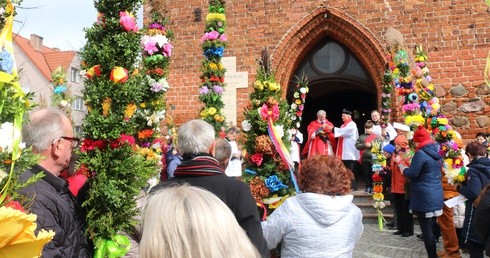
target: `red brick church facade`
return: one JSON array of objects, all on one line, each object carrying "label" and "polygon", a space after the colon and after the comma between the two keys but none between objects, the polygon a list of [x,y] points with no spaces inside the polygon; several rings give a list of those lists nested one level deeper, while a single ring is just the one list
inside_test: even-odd
[{"label": "red brick church facade", "polygon": [[[385,31],[391,27],[402,33],[407,51],[411,52],[415,45],[421,44],[428,53],[428,66],[444,113],[450,118],[452,126],[467,140],[473,139],[477,132],[490,132],[490,87],[485,85],[484,72],[487,56],[490,50],[490,9],[483,0],[417,0],[395,1],[386,0],[358,1],[271,0],[226,1],[226,9],[228,45],[223,55],[236,57],[236,71],[248,72],[248,88],[238,88],[236,96],[238,122],[243,121],[243,110],[247,104],[257,68],[257,61],[263,48],[269,49],[277,79],[283,88],[284,99],[287,99],[287,89],[297,70],[318,43],[326,38],[339,44],[355,57],[372,84],[371,95],[356,90],[355,85],[349,92],[336,90],[343,82],[329,84],[329,80],[320,80],[309,88],[315,92],[315,87],[328,87],[329,102],[341,107],[346,106],[363,96],[370,99],[373,104],[361,111],[366,116],[368,109],[380,107],[382,77],[387,61]],[[175,33],[174,48],[169,79],[171,87],[167,95],[168,110],[177,124],[198,116],[199,108],[198,91],[201,61],[203,57],[200,40],[203,33],[208,4],[208,0],[151,0],[145,8],[145,16],[153,9],[165,12],[170,21],[169,26]],[[311,109],[305,111],[310,119],[322,105],[321,93]],[[400,121],[401,111],[394,110],[392,120]],[[341,115],[327,110],[328,118]]]}]

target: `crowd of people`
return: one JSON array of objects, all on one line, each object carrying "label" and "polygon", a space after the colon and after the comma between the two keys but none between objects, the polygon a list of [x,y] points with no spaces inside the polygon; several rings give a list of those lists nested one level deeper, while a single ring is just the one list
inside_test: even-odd
[{"label": "crowd of people", "polygon": [[[443,161],[436,143],[424,127],[417,128],[411,139],[416,149],[411,155],[408,126],[397,123],[380,126],[380,114],[376,110],[371,112],[371,119],[364,124],[365,131],[360,136],[350,110],[342,109],[342,125],[337,127],[327,120],[325,110],[317,111],[317,119],[308,124],[306,143],[300,152],[304,137],[297,128],[290,131],[291,151],[301,192],[287,199],[264,222],[260,218],[255,200],[248,185],[241,180],[243,154],[237,139],[241,133],[236,126],[220,131],[218,139],[212,126],[201,119],[190,120],[179,126],[175,145],[171,140],[165,156],[166,164],[160,183],[150,189],[142,204],[141,226],[133,238],[133,254],[137,257],[269,257],[271,249],[280,249],[281,257],[352,257],[354,248],[363,231],[361,210],[353,203],[352,191],[358,189],[361,172],[364,177],[366,195],[372,193],[372,177],[374,173],[381,175],[395,208],[394,235],[409,237],[414,235],[414,214],[417,219],[428,257],[460,257],[460,248],[467,250],[472,258],[490,254],[490,164],[486,135],[480,133],[474,142],[468,143],[464,149],[468,157],[466,179],[463,184],[456,186],[450,184],[444,178]],[[46,257],[93,257],[94,245],[85,233],[86,224],[81,206],[86,189],[86,180],[62,179],[59,174],[68,169],[76,156],[71,154],[81,140],[74,137],[71,123],[63,112],[53,109],[41,109],[31,114],[29,123],[23,127],[23,141],[42,157],[39,164],[24,172],[19,180],[24,182],[39,173],[45,176],[19,192],[29,200],[30,211],[38,216],[37,229],[53,229],[56,234],[53,240],[44,247],[42,255]],[[456,211],[444,203],[460,194],[466,198],[463,230],[457,230],[454,223]],[[387,163],[383,170],[373,171],[371,149],[374,140],[380,141]],[[444,251],[438,253],[435,244],[441,234],[444,242]]]}]

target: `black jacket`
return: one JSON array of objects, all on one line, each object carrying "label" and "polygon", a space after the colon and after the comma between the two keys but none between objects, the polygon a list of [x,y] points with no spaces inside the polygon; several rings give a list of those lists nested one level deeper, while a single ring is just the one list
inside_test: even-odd
[{"label": "black jacket", "polygon": [[[251,241],[263,257],[269,257],[270,253],[263,235],[261,224],[255,199],[253,197],[248,185],[241,181],[229,177],[223,173],[210,173],[204,176],[188,174],[184,175],[177,172],[186,165],[187,161],[185,156],[182,164],[178,166],[174,177],[163,183],[158,184],[151,189],[150,194],[166,186],[177,183],[180,184],[184,183],[203,188],[213,193],[221,199],[231,210],[235,216],[239,224],[245,231]],[[207,169],[211,169],[208,165]]]},{"label": "black jacket", "polygon": [[486,255],[490,257],[490,189],[481,199],[477,209],[475,211],[473,225],[482,240],[486,242]]},{"label": "black jacket", "polygon": [[468,165],[467,178],[460,188],[458,188],[459,193],[460,193],[468,199],[466,202],[465,218],[462,232],[464,237],[465,244],[469,239],[474,242],[483,244],[484,242],[478,235],[474,226],[473,221],[473,216],[477,208],[474,207],[473,203],[476,199],[482,190],[486,185],[490,183],[490,159],[485,157],[472,160]]},{"label": "black jacket", "polygon": [[93,248],[91,243],[85,236],[85,229],[83,216],[80,208],[75,199],[69,190],[67,182],[61,178],[55,176],[37,164],[34,167],[21,174],[19,178],[20,182],[25,182],[36,173],[45,173],[44,177],[36,182],[20,190],[18,193],[27,198],[24,206],[29,207],[30,212],[37,215],[37,226],[36,233],[42,229],[49,230],[53,230],[55,233],[53,240],[45,245],[42,252],[43,257],[55,258],[60,257],[93,257]]}]

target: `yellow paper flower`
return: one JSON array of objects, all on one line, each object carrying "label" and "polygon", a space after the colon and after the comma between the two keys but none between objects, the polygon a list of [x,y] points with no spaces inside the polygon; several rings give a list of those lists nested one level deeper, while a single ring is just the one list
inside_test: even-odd
[{"label": "yellow paper flower", "polygon": [[209,115],[214,116],[216,114],[217,110],[216,108],[212,107],[211,106],[208,110]]},{"label": "yellow paper flower", "polygon": [[209,63],[209,68],[213,70],[217,70],[218,68],[217,64],[213,62]]},{"label": "yellow paper flower", "polygon": [[208,22],[216,20],[223,21],[223,22],[226,21],[226,18],[224,14],[220,13],[209,13],[206,17],[206,22]]},{"label": "yellow paper flower", "polygon": [[270,82],[268,86],[271,91],[279,91],[280,89],[280,85],[276,82]]},{"label": "yellow paper flower", "polygon": [[380,201],[384,200],[384,195],[381,193],[374,193],[373,195],[373,199],[376,201]]},{"label": "yellow paper flower", "polygon": [[41,254],[43,246],[47,243],[52,240],[55,234],[52,230],[48,231],[42,229],[37,236],[33,234],[37,226],[35,222],[37,218],[37,216],[33,214],[29,214],[7,207],[0,207],[0,224],[2,225],[0,228],[0,255],[3,257],[39,257]]},{"label": "yellow paper flower", "polygon": [[264,86],[261,81],[257,80],[254,84],[254,86],[256,89],[263,90],[264,88]]},{"label": "yellow paper flower", "polygon": [[129,103],[131,104],[128,104],[124,112],[125,116],[124,115],[125,119],[127,119],[131,118],[134,114],[137,108],[137,106],[133,103]]},{"label": "yellow paper flower", "polygon": [[109,114],[109,112],[111,108],[111,104],[112,100],[109,98],[107,98],[103,101],[102,106],[103,114],[101,114],[105,117],[107,117]]},{"label": "yellow paper flower", "polygon": [[446,118],[437,118],[437,122],[442,125],[447,125],[448,123],[448,119]]},{"label": "yellow paper flower", "polygon": [[208,112],[205,108],[204,110],[202,110],[200,114],[201,118],[205,118],[208,114]]}]

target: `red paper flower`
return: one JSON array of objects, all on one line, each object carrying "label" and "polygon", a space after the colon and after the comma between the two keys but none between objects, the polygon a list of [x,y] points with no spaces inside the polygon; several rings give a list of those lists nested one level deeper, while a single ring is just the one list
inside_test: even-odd
[{"label": "red paper flower", "polygon": [[96,76],[100,76],[101,74],[100,65],[96,65],[94,66],[89,69],[88,70],[85,75],[86,77],[86,78],[90,79]]},{"label": "red paper flower", "polygon": [[15,201],[10,201],[5,204],[6,207],[11,207],[9,208],[15,209],[22,212],[26,212],[25,211],[23,207],[19,202]]},{"label": "red paper flower", "polygon": [[262,163],[263,159],[263,155],[258,153],[255,153],[255,154],[251,156],[251,158],[252,162],[256,163],[257,166],[260,166]]},{"label": "red paper flower", "polygon": [[382,182],[383,180],[383,178],[379,175],[375,173],[376,174],[373,174],[372,178],[374,182]]},{"label": "red paper flower", "polygon": [[82,152],[89,151],[97,149],[101,150],[105,148],[107,145],[107,143],[103,140],[99,140],[85,139],[82,141],[81,150]]}]

